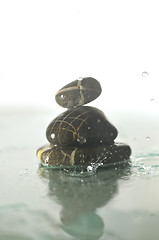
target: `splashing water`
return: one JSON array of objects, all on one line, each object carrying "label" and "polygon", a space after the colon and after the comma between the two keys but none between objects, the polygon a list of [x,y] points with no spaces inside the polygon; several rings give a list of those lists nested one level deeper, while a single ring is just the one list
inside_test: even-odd
[{"label": "splashing water", "polygon": [[133,175],[139,176],[142,175],[158,175],[159,173],[159,154],[154,154],[150,153],[145,155],[139,156],[141,155],[132,158],[132,161],[131,166]]}]

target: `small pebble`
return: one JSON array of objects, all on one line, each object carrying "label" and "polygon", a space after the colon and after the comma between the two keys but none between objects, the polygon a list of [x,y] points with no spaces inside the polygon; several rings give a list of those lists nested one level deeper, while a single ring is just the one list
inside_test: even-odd
[{"label": "small pebble", "polygon": [[56,97],[56,102],[61,106],[65,108],[72,108],[80,106],[82,106],[94,100],[100,95],[102,90],[100,84],[96,79],[89,77],[85,78],[81,79],[83,80],[76,80],[68,84],[59,90],[56,94],[55,99]]},{"label": "small pebble", "polygon": [[69,146],[93,145],[106,144],[112,144],[118,133],[116,128],[109,122],[102,111],[93,107],[83,106],[73,109],[69,110],[61,114],[50,123],[46,131],[46,136],[49,142],[54,145]]}]

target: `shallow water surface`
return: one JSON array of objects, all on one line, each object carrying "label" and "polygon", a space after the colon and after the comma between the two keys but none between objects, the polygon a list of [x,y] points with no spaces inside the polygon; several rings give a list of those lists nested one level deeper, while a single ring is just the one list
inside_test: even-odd
[{"label": "shallow water surface", "polygon": [[[96,174],[88,177],[71,177],[63,171],[48,169],[40,166],[35,154],[38,147],[46,143],[45,134],[45,130],[52,117],[52,113],[46,111],[40,112],[33,110],[13,110],[11,111],[1,110],[0,130],[1,134],[0,159],[0,240],[60,240],[83,239],[94,240],[99,239],[120,240],[158,240],[159,232],[159,192],[158,188],[159,178],[159,166],[158,137],[155,133],[154,125],[159,131],[158,118],[153,119],[154,123],[151,132],[148,125],[142,128],[139,135],[138,128],[139,128],[137,120],[124,124],[128,120],[123,117],[117,118],[116,114],[111,113],[111,118],[121,133],[118,140],[124,141],[132,147],[133,153],[129,164],[124,167],[118,166],[98,169]],[[146,128],[148,132],[143,132]],[[145,138],[149,136],[149,141]],[[134,130],[136,125],[136,134]]]}]

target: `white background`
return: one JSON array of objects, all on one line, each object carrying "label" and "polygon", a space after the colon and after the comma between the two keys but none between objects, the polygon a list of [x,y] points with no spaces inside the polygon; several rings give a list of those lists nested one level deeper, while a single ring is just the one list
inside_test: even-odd
[{"label": "white background", "polygon": [[[0,0],[0,106],[13,105],[22,105],[59,108],[54,99],[55,93],[62,87],[69,82],[81,77],[91,76],[100,81],[103,90],[102,95],[91,105],[101,106],[107,108],[142,108],[157,111],[159,91],[158,85],[159,73],[159,10],[158,1],[150,0],[59,0]],[[147,75],[142,76],[142,72],[147,72]]]}]

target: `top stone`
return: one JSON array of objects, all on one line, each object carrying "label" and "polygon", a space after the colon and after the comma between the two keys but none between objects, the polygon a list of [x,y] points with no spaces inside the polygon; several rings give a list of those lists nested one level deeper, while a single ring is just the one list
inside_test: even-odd
[{"label": "top stone", "polygon": [[68,84],[59,90],[56,94],[55,99],[56,97],[56,102],[61,106],[65,108],[74,108],[79,106],[83,106],[83,105],[88,103],[94,100],[100,95],[102,90],[99,82],[95,79],[91,77],[86,77],[88,78],[82,78],[78,80],[76,80]]}]

